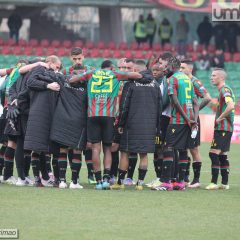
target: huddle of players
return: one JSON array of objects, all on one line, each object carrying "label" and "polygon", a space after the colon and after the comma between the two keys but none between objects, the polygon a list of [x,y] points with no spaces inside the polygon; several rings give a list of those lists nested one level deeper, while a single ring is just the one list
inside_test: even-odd
[{"label": "huddle of players", "polygon": [[[187,151],[189,148],[193,158],[193,170],[194,176],[193,181],[189,184],[190,188],[200,187],[201,158],[199,153],[200,137],[200,122],[197,113],[211,101],[211,97],[198,79],[192,75],[193,62],[186,60],[181,62],[169,53],[163,53],[151,68],[154,78],[158,82],[162,97],[161,101],[162,111],[160,118],[160,131],[156,133],[156,149],[154,155],[154,165],[157,178],[147,185],[155,190],[185,190],[190,163]],[[136,62],[130,59],[123,59],[118,62],[119,71],[118,72],[110,61],[105,61],[102,65],[102,70],[93,70],[87,67],[69,80],[70,84],[87,81],[88,101],[88,141],[91,145],[93,165],[96,181],[96,189],[109,189],[111,184],[111,189],[123,189],[125,184],[129,185],[133,184],[132,179],[137,160],[137,153],[140,155],[139,175],[136,187],[139,191],[143,189],[143,184],[147,169],[147,152],[131,152],[121,151],[120,164],[118,151],[120,140],[126,126],[119,127],[116,121],[125,109],[121,109],[119,114],[118,104],[121,100],[121,90],[126,84],[120,84],[120,81],[142,79],[144,75],[137,73],[146,70],[142,61]],[[234,96],[232,90],[225,84],[226,74],[223,69],[214,69],[211,78],[212,83],[219,89],[219,103],[215,125],[214,137],[209,155],[212,162],[212,177],[211,184],[205,189],[228,189],[229,162],[227,158],[227,152],[229,151],[233,125]],[[71,55],[72,60],[77,60],[72,67],[64,70],[63,74],[69,75],[76,65],[81,69],[83,68],[82,61],[84,57],[80,50]],[[100,159],[101,143],[103,143],[104,163],[104,172],[102,177]],[[59,187],[66,188],[66,179],[60,179]],[[218,187],[217,182],[220,169],[223,183]],[[5,150],[5,168],[6,168],[9,157]],[[76,181],[73,188],[83,188]],[[46,186],[54,185],[48,180],[44,182]],[[199,106],[197,97],[203,99]],[[106,98],[102,93],[109,94]],[[61,89],[51,89],[57,92]],[[198,131],[194,137],[194,130]],[[124,178],[128,172],[127,180]],[[65,157],[67,152],[65,148]]]}]

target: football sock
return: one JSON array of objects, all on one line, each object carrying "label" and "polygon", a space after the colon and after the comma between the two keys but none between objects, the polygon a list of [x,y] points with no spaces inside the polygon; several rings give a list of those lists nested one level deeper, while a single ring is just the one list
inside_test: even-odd
[{"label": "football sock", "polygon": [[77,184],[77,180],[79,177],[79,173],[81,169],[82,163],[82,157],[80,153],[75,153],[73,154],[72,163],[72,180],[74,184]]},{"label": "football sock", "polygon": [[169,183],[171,178],[172,170],[173,161],[174,153],[172,149],[168,149],[163,152],[163,158],[164,156],[163,160],[162,171],[162,175],[161,177],[163,182],[167,182]]},{"label": "football sock", "polygon": [[2,145],[2,147],[0,149],[0,176],[1,176],[3,171],[4,165],[4,155],[6,148],[6,146]]},{"label": "football sock", "polygon": [[220,165],[219,156],[218,154],[212,153],[210,151],[209,156],[210,158],[212,163],[211,167],[212,171],[212,177],[211,181],[212,183],[217,184],[219,172]]},{"label": "football sock", "polygon": [[109,181],[110,177],[110,169],[104,169],[103,180],[105,181]]},{"label": "football sock", "polygon": [[101,171],[97,171],[96,173],[95,171],[95,178],[97,182],[98,183],[102,181],[102,176]]},{"label": "football sock", "polygon": [[67,153],[60,152],[58,159],[58,165],[59,173],[59,177],[60,181],[64,181],[64,182],[66,181],[66,177],[67,163]]},{"label": "football sock", "polygon": [[154,155],[154,161],[153,159],[154,167],[156,175],[157,178],[161,178],[162,169],[162,165],[163,159],[159,159],[157,154],[155,152]]},{"label": "football sock", "polygon": [[138,158],[137,153],[130,153],[129,156],[129,163],[127,175],[127,178],[133,179],[133,177],[134,173]]},{"label": "football sock", "polygon": [[25,176],[29,176],[29,172],[31,164],[31,151],[24,151],[25,166],[24,169]]},{"label": "football sock", "polygon": [[51,161],[51,157],[48,153],[47,155],[46,153],[45,158],[46,164],[45,162],[46,166],[46,170],[48,173],[52,172]]},{"label": "football sock", "polygon": [[73,149],[69,149],[67,155],[69,163],[70,169],[72,166],[73,152]]},{"label": "football sock", "polygon": [[40,163],[39,154],[35,152],[33,152],[31,156],[31,161],[33,173],[34,177],[38,179],[36,180],[40,180]]},{"label": "football sock", "polygon": [[184,181],[184,180],[186,173],[186,169],[189,162],[188,156],[187,155],[187,151],[185,150],[183,151],[179,151],[179,157],[178,168],[179,172],[178,181],[180,182]]},{"label": "football sock", "polygon": [[127,171],[119,169],[118,170],[118,182],[117,182],[120,186],[122,184],[124,179],[127,172]]},{"label": "football sock", "polygon": [[85,160],[87,167],[88,174],[88,178],[93,178],[94,173],[93,168],[92,154],[92,150],[91,149],[87,149],[86,151],[85,149]]},{"label": "football sock", "polygon": [[59,181],[57,180],[59,180],[59,176],[58,161],[58,157],[54,155],[53,154],[52,162],[53,172],[55,180]]},{"label": "football sock", "polygon": [[14,149],[10,147],[6,147],[6,148],[4,156],[4,180],[6,180],[10,177],[13,176],[14,159],[15,149]]},{"label": "football sock", "polygon": [[194,173],[194,177],[193,182],[199,182],[201,169],[202,163],[203,162],[198,161],[194,161],[192,164],[193,171]]},{"label": "football sock", "polygon": [[119,151],[115,151],[117,152],[112,152],[112,162],[110,174],[111,177],[117,177],[118,170],[119,160]]},{"label": "football sock", "polygon": [[147,171],[147,169],[140,169],[139,167],[138,172],[138,180],[143,181],[144,181]]},{"label": "football sock", "polygon": [[220,165],[222,180],[222,184],[226,185],[228,184],[229,168],[229,162],[227,158],[227,155],[219,155]]}]

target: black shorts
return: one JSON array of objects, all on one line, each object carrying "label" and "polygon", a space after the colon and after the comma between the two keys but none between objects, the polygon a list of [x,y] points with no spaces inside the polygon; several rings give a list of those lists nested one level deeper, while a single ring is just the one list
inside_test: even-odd
[{"label": "black shorts", "polygon": [[198,117],[198,131],[196,137],[197,138],[191,138],[191,136],[189,141],[190,141],[189,145],[190,143],[190,148],[194,148],[200,146],[200,134],[201,130],[200,125],[200,120]]},{"label": "black shorts", "polygon": [[113,142],[114,126],[114,118],[112,117],[88,117],[87,128],[87,136],[88,142],[93,143],[97,143],[101,142],[105,145],[107,145],[111,146],[112,142]]},{"label": "black shorts", "polygon": [[220,150],[223,152],[228,152],[230,150],[230,146],[231,142],[232,132],[216,130],[214,131],[214,135],[211,146],[211,149],[215,149]]},{"label": "black shorts", "polygon": [[157,149],[162,148],[162,147],[164,144],[166,136],[168,125],[169,125],[170,117],[163,115],[162,115],[160,119],[160,125],[161,131],[161,135],[156,137],[155,145],[156,149],[157,152]]},{"label": "black shorts", "polygon": [[113,143],[121,144],[120,143],[121,135],[118,131],[118,127],[116,124],[114,127],[114,132]]},{"label": "black shorts", "polygon": [[171,147],[178,150],[185,150],[192,147],[190,145],[191,130],[189,126],[185,124],[169,124],[168,129],[167,127],[167,132],[166,136],[165,143],[164,142],[165,147]]}]

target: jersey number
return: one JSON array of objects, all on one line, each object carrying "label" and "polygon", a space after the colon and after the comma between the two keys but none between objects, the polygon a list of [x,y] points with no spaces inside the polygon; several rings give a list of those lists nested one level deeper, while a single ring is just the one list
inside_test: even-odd
[{"label": "jersey number", "polygon": [[[92,81],[91,88],[91,92],[96,93],[110,93],[112,92],[113,84],[113,78],[112,76],[108,77],[104,76],[98,76],[94,75],[93,77],[99,81],[93,82]],[[106,81],[104,84],[104,89],[95,89],[95,85],[96,87],[101,85],[103,80],[107,80]]]},{"label": "jersey number", "polygon": [[185,90],[186,99],[191,99],[191,92],[192,88],[191,81],[186,79],[186,80],[183,81],[189,85],[185,88]]}]

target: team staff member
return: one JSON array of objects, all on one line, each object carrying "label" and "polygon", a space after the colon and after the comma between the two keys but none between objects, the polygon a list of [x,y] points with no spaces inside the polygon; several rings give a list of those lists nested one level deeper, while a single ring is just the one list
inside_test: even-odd
[{"label": "team staff member", "polygon": [[[203,109],[211,100],[210,94],[207,91],[199,79],[192,75],[193,67],[193,62],[190,60],[186,59],[181,62],[181,64],[180,71],[187,75],[190,78],[194,88],[195,95],[196,95],[198,99],[202,97],[202,100],[199,106],[199,110]],[[200,143],[200,119],[198,119],[198,132],[196,138],[191,138],[192,146],[195,148],[190,149],[190,150],[193,160],[192,166],[194,175],[193,181],[189,184],[188,188],[196,188],[200,187],[200,183],[199,178],[200,180],[201,165],[202,165],[200,153],[199,149]]]},{"label": "team staff member", "polygon": [[[97,181],[96,189],[101,190],[110,188],[109,180],[110,176],[110,170],[112,161],[111,152],[111,147],[113,139],[114,127],[114,120],[116,116],[116,103],[120,85],[120,81],[124,81],[130,79],[139,79],[143,76],[138,73],[116,72],[115,67],[110,60],[105,60],[102,64],[100,70],[90,71],[71,78],[69,82],[72,84],[83,81],[88,81],[88,127],[87,136],[88,140],[92,145],[94,168],[96,181]],[[104,174],[102,179],[100,156],[101,148],[101,141],[103,145],[104,159]]]},{"label": "team staff member", "polygon": [[[227,75],[225,71],[221,68],[213,69],[211,76],[211,83],[218,89],[219,93],[218,101],[219,103],[216,114],[214,132],[214,134],[209,154],[212,164],[212,177],[211,182],[206,188],[207,190],[224,189],[229,189],[228,180],[229,170],[229,166],[228,153],[230,149],[231,137],[232,137],[234,117],[234,113],[235,97],[232,90],[225,82]],[[221,185],[219,187],[217,184],[219,172],[219,168],[221,173],[222,179]]]}]

